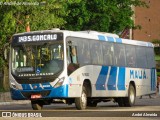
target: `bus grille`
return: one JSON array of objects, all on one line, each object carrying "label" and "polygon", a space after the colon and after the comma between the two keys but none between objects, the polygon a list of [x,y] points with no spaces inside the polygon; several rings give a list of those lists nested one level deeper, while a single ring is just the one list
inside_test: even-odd
[{"label": "bus grille", "polygon": [[35,79],[37,78],[33,79],[31,79],[27,77],[25,78],[21,78],[15,77],[16,81],[20,84],[30,84],[43,83],[52,82],[58,77],[56,76],[52,76],[50,77],[42,77],[39,79],[40,78]]},{"label": "bus grille", "polygon": [[18,77],[12,74],[16,81],[20,84],[31,84],[42,83],[53,82],[57,77],[58,79],[58,76],[62,73],[60,72],[58,73],[53,76],[38,76],[40,77],[37,76],[32,78],[28,77]]}]

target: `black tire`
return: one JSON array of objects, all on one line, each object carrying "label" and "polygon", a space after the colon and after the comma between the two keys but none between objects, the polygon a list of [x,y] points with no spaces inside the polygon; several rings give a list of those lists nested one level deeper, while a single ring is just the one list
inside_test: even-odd
[{"label": "black tire", "polygon": [[85,87],[83,85],[81,97],[77,98],[75,98],[75,103],[76,107],[78,110],[82,110],[86,109],[87,105],[87,92]]},{"label": "black tire", "polygon": [[97,106],[97,102],[93,101],[88,101],[87,104],[87,106],[92,107],[96,107]]},{"label": "black tire", "polygon": [[33,110],[42,110],[43,106],[43,104],[38,101],[31,101],[31,105]]},{"label": "black tire", "polygon": [[134,106],[135,102],[136,94],[135,89],[132,84],[130,84],[128,92],[128,97],[124,98],[124,104],[126,107],[130,107]]}]

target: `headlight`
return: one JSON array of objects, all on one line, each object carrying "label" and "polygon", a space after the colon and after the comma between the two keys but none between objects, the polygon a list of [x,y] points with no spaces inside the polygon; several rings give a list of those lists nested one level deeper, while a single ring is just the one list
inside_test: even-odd
[{"label": "headlight", "polygon": [[65,77],[63,77],[60,79],[59,80],[54,86],[54,88],[56,88],[62,85],[65,79]]},{"label": "headlight", "polygon": [[19,89],[18,88],[15,84],[16,83],[11,82],[11,88],[15,89]]}]

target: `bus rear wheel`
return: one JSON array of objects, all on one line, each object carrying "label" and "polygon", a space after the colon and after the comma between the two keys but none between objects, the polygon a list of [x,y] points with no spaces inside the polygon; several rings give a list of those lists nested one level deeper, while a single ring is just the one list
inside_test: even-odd
[{"label": "bus rear wheel", "polygon": [[33,110],[42,110],[43,106],[43,104],[41,102],[37,101],[31,101],[31,105]]},{"label": "bus rear wheel", "polygon": [[128,97],[124,98],[124,103],[126,107],[130,107],[134,106],[135,102],[136,94],[135,89],[132,84],[130,84],[128,92]]},{"label": "bus rear wheel", "polygon": [[76,107],[78,110],[82,110],[86,109],[87,103],[87,92],[85,87],[83,86],[82,90],[81,97],[77,98],[75,98],[75,103]]}]

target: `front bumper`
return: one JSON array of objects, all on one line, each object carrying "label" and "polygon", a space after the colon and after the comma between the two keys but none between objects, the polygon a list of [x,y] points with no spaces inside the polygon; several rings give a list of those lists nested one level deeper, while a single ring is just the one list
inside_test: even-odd
[{"label": "front bumper", "polygon": [[66,98],[68,97],[68,85],[64,85],[56,88],[47,89],[35,90],[21,90],[13,89],[13,88],[9,91],[11,91],[11,98],[14,100],[26,100],[31,99],[31,95],[36,94],[41,94],[42,97],[39,99],[47,99]]}]

